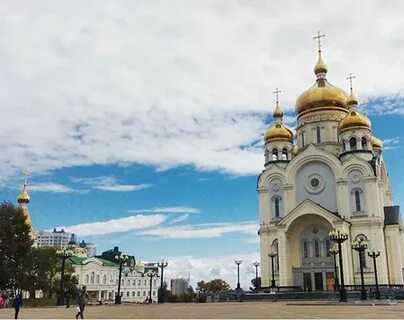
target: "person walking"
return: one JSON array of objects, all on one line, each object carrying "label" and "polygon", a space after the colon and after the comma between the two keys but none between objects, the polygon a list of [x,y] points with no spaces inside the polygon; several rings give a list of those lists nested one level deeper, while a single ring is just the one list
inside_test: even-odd
[{"label": "person walking", "polygon": [[81,319],[84,319],[84,313],[85,305],[87,301],[89,298],[88,294],[86,290],[86,286],[83,286],[81,290],[79,290],[77,300],[79,309],[75,317],[77,320],[80,315]]},{"label": "person walking", "polygon": [[23,302],[21,296],[22,295],[16,295],[16,296],[13,301],[12,306],[15,310],[15,315],[14,319],[18,319],[18,317],[19,311],[23,304]]}]

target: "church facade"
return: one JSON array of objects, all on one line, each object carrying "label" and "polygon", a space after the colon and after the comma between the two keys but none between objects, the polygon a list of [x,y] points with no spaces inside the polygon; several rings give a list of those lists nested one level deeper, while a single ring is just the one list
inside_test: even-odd
[{"label": "church facade", "polygon": [[[265,134],[265,168],[258,178],[257,184],[260,218],[260,228],[258,233],[260,238],[261,278],[262,287],[270,287],[273,271],[276,286],[298,286],[308,290],[334,290],[334,262],[330,250],[334,245],[329,238],[329,231],[336,229],[347,232],[350,238],[341,245],[345,285],[360,285],[359,258],[363,261],[365,283],[374,284],[373,262],[366,252],[361,257],[351,247],[351,242],[360,239],[367,240],[369,250],[375,249],[380,251],[377,266],[379,284],[402,284],[404,265],[404,230],[398,206],[393,206],[392,191],[382,153],[383,143],[372,134],[370,120],[358,111],[358,103],[351,86],[350,94],[330,84],[327,79],[327,68],[320,51],[314,70],[316,78],[314,85],[299,96],[296,102],[297,125],[295,134],[282,122],[283,115],[277,99],[275,110],[273,114],[274,122]],[[269,255],[276,252],[273,270]]]}]

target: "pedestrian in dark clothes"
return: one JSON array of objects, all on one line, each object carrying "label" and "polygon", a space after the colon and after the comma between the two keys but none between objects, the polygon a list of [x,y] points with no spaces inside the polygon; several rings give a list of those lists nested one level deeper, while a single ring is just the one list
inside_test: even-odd
[{"label": "pedestrian in dark clothes", "polygon": [[18,316],[20,308],[23,306],[23,302],[21,296],[17,294],[13,301],[12,306],[15,310],[15,318],[13,319],[18,319]]}]

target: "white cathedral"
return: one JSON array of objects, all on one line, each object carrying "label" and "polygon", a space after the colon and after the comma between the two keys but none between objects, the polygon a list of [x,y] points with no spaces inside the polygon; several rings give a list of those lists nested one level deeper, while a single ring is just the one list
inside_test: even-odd
[{"label": "white cathedral", "polygon": [[[296,286],[309,290],[334,290],[334,263],[328,249],[334,245],[329,238],[329,231],[336,229],[349,233],[349,239],[342,244],[344,279],[346,285],[360,285],[359,254],[351,248],[351,241],[366,238],[370,250],[374,248],[380,251],[377,266],[379,284],[403,284],[404,256],[404,230],[398,206],[393,206],[391,187],[382,155],[382,142],[372,135],[370,120],[358,111],[358,102],[352,89],[349,95],[343,90],[330,84],[327,79],[327,68],[319,50],[319,57],[314,69],[316,80],[315,84],[299,96],[296,102],[297,126],[295,135],[282,122],[283,115],[277,99],[276,107],[273,114],[274,124],[265,132],[265,168],[258,178],[257,187],[259,201],[260,223],[261,287],[270,287],[273,271],[276,286]],[[363,256],[365,284],[374,284],[374,273],[372,261],[365,252]],[[272,271],[270,252],[277,252]]]}]

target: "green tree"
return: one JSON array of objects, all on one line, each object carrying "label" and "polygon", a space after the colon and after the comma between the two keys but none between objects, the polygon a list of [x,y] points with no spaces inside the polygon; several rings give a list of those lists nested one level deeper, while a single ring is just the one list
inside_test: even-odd
[{"label": "green tree", "polygon": [[164,303],[164,302],[168,301],[169,297],[170,297],[171,293],[167,288],[168,286],[166,281],[163,282],[163,287],[158,289],[158,300],[160,303]]},{"label": "green tree", "polygon": [[261,286],[261,277],[256,278],[254,277],[251,281],[252,287],[250,287],[250,290],[253,291],[258,291],[258,290]]},{"label": "green tree", "polygon": [[228,283],[221,279],[215,279],[205,283],[203,280],[197,283],[197,286],[196,291],[199,293],[216,293],[225,292],[231,289]]},{"label": "green tree", "polygon": [[22,289],[25,287],[26,273],[30,268],[29,261],[29,255],[31,250],[32,240],[30,236],[30,227],[26,224],[23,211],[20,207],[16,206],[10,202],[4,202],[0,204],[0,284],[0,288],[13,290]]}]

